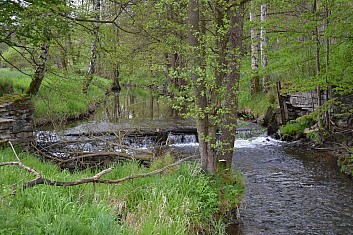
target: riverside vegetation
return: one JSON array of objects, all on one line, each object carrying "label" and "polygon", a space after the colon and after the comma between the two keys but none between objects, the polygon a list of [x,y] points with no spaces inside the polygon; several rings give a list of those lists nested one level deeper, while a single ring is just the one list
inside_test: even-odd
[{"label": "riverside vegetation", "polygon": [[[109,87],[111,82],[109,80],[96,76],[92,82],[92,86],[88,90],[87,94],[83,94],[80,88],[84,77],[77,74],[60,74],[48,73],[43,82],[43,85],[36,96],[32,98],[35,108],[35,122],[40,124],[47,123],[57,124],[71,118],[76,118],[91,111],[98,102],[102,99]],[[16,70],[5,68],[1,68],[0,71],[0,94],[13,93],[24,93],[30,84],[31,78],[23,74]]]},{"label": "riverside vegetation", "polygon": [[[162,174],[113,185],[96,185],[96,196],[94,196],[92,183],[70,187],[58,187],[46,185],[42,185],[22,190],[21,185],[32,178],[27,172],[16,166],[0,167],[1,182],[0,209],[0,234],[115,234],[192,234],[202,231],[213,234],[224,234],[225,225],[222,220],[229,210],[237,206],[244,189],[240,174],[235,174],[226,182],[219,177],[203,174],[198,163],[185,163]],[[71,173],[66,170],[60,170],[57,166],[47,162],[43,162],[37,158],[26,153],[22,153],[18,156],[25,165],[30,166],[49,178],[66,181],[89,177],[96,174],[98,170],[88,169]],[[112,166],[113,170],[104,178],[118,179],[132,174],[145,173],[171,162],[173,158],[169,157],[151,164],[151,169],[140,167],[137,162],[129,162]],[[14,161],[15,158],[10,148],[5,148],[0,151],[1,162]],[[15,187],[16,194],[12,195]]]},{"label": "riverside vegetation", "polygon": [[[69,187],[58,187],[46,185],[38,185],[32,188],[22,189],[23,183],[33,180],[33,176],[17,166],[0,166],[0,234],[117,234],[192,234],[202,231],[212,234],[225,234],[226,221],[231,217],[231,213],[239,204],[245,188],[240,174],[236,173],[225,178],[218,175],[205,175],[197,162],[189,162],[175,167],[162,174],[126,182],[115,185],[97,185],[94,191],[92,183]],[[43,82],[51,86],[42,86],[37,96],[33,98],[36,118],[42,118],[50,121],[54,124],[67,118],[78,117],[89,110],[89,106],[99,101],[104,95],[110,83],[105,79],[96,77],[87,94],[80,94],[77,88],[81,81],[79,76],[72,78],[70,83],[57,79],[53,80],[51,76],[56,75],[48,75]],[[87,169],[83,171],[68,172],[49,162],[44,162],[37,157],[29,153],[22,153],[18,155],[24,164],[36,170],[47,178],[63,181],[70,181],[89,177],[98,173],[100,169]],[[151,164],[150,168],[141,167],[137,161],[132,161],[121,164],[112,165],[114,170],[104,177],[112,179],[149,172],[167,165],[173,161],[173,156],[167,156]],[[16,71],[1,69],[1,84],[8,84],[7,88],[16,93],[23,93],[30,79]],[[14,154],[10,148],[2,148],[0,152],[0,162],[16,161]],[[12,194],[15,188],[17,193]]]}]

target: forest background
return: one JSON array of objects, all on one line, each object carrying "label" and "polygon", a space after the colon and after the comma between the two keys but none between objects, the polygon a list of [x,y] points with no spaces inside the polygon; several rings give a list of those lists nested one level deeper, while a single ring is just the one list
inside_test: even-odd
[{"label": "forest background", "polygon": [[[27,93],[36,104],[36,116],[54,119],[61,117],[77,117],[88,110],[92,100],[97,102],[104,97],[108,88],[113,91],[137,86],[156,90],[169,96],[171,105],[196,119],[200,143],[201,169],[210,174],[217,172],[217,160],[225,160],[227,170],[231,165],[239,110],[247,110],[256,115],[262,115],[269,106],[277,107],[276,83],[281,82],[282,92],[314,90],[327,93],[350,94],[353,88],[353,18],[353,3],[348,0],[281,1],[231,0],[206,1],[202,0],[152,1],[83,0],[79,1],[41,0],[0,1],[0,53],[1,93]],[[231,197],[234,208],[243,189],[227,183],[219,186],[219,182],[202,174],[200,169],[192,165],[184,166],[173,175],[164,179],[167,184],[161,184],[161,191],[153,191],[157,200],[153,205],[150,188],[142,185],[151,185],[155,178],[124,187],[102,187],[98,194],[102,200],[100,204],[90,204],[95,200],[88,186],[56,191],[47,186],[23,192],[10,199],[11,187],[6,186],[0,199],[2,215],[6,215],[1,232],[29,231],[34,233],[54,230],[58,234],[76,233],[93,234],[97,231],[106,231],[110,233],[142,234],[146,231],[181,231],[180,234],[206,229],[209,217],[215,214],[221,205],[215,199],[221,186],[225,202]],[[20,156],[24,161],[51,176],[72,179],[76,177],[65,171],[60,172],[53,166],[43,166],[35,159],[24,154]],[[168,189],[179,179],[184,179],[179,188],[185,189],[184,194],[174,197],[174,201],[182,204],[169,209],[165,208]],[[11,168],[5,175],[17,177],[6,177],[6,185],[11,185],[24,179],[26,175]],[[330,101],[311,118],[320,123],[334,99],[327,97]],[[8,149],[2,152],[2,161],[11,161],[12,150]],[[166,214],[157,218],[151,216],[151,207]],[[98,172],[85,172],[78,177],[87,177]],[[123,169],[136,169],[137,165],[133,163]],[[127,222],[122,227],[111,226],[122,221]],[[150,200],[151,204],[138,202],[141,198]],[[126,176],[123,171],[114,173],[118,177]],[[145,208],[144,212],[139,214],[134,208]],[[213,229],[222,227],[214,220]],[[188,198],[189,204],[184,201],[179,202],[178,198]],[[328,129],[326,120],[320,128]],[[198,185],[190,192],[190,184]],[[185,208],[177,213],[174,208]],[[156,221],[162,225],[156,229]],[[69,200],[73,206],[67,206]]]},{"label": "forest background", "polygon": [[[271,104],[276,106],[276,82],[281,81],[284,91],[333,90],[337,93],[346,94],[352,92],[352,3],[347,0],[334,1],[332,0],[307,2],[297,1],[188,1],[114,1],[92,0],[94,1],[5,1],[1,3],[1,33],[0,37],[1,67],[13,67],[32,78],[28,87],[20,88],[33,97],[37,94],[46,74],[52,78],[45,86],[54,87],[57,82],[69,83],[73,81],[81,83],[82,91],[85,95],[95,75],[112,80],[112,90],[120,90],[122,86],[139,86],[159,88],[175,97],[170,101],[175,109],[187,109],[189,114],[197,119],[203,169],[210,173],[215,171],[216,159],[224,159],[229,167],[231,163],[237,118],[236,114],[239,107],[245,107],[249,102],[258,103],[259,111],[254,106],[252,112],[262,112]],[[217,130],[220,136],[217,142]]]}]

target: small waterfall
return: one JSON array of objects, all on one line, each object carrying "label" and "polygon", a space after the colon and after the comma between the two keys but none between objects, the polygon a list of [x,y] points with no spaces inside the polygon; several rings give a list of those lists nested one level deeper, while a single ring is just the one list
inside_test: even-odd
[{"label": "small waterfall", "polygon": [[197,146],[198,144],[197,138],[196,134],[175,134],[169,133],[167,140],[167,143],[170,145],[178,147],[191,146]]}]

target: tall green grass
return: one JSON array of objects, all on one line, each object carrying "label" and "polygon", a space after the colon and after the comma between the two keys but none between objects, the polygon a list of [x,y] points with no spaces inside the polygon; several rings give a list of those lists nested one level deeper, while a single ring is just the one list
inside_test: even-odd
[{"label": "tall green grass", "polygon": [[[2,96],[6,91],[10,91],[14,93],[21,93],[25,92],[31,81],[30,77],[22,73],[17,70],[8,68],[1,68],[0,71],[0,84],[1,92]],[[26,72],[30,73],[31,72],[26,70],[25,72]]]},{"label": "tall green grass", "polygon": [[[43,120],[56,121],[62,121],[68,118],[74,118],[89,111],[90,107],[100,100],[103,97],[110,86],[110,81],[100,77],[95,77],[92,82],[87,94],[82,93],[82,86],[84,77],[80,75],[70,73],[62,74],[47,73],[44,79],[37,95],[33,99],[35,107],[35,117]],[[28,87],[31,81],[30,77],[23,74],[18,71],[5,68],[1,68],[0,71],[0,88],[3,86],[5,90],[9,90],[14,93],[24,93]]]},{"label": "tall green grass", "polygon": [[[235,206],[239,201],[244,189],[241,183],[234,184],[234,181],[241,182],[240,175],[235,176],[231,183],[223,183],[220,178],[204,175],[197,163],[185,163],[161,175],[133,180],[116,185],[109,185],[101,184],[96,187],[98,201],[95,202],[92,183],[70,187],[60,187],[41,185],[24,190],[20,189],[23,183],[33,179],[32,175],[17,166],[8,166],[0,167],[0,234],[158,234],[195,234],[202,229],[214,235],[216,231],[224,231],[224,223],[219,222],[224,214],[222,206],[227,205],[228,210]],[[82,172],[71,173],[65,170],[61,170],[51,163],[44,163],[32,156],[24,153],[19,156],[25,164],[41,172],[44,177],[64,181],[68,181],[92,176],[98,172],[88,169]],[[141,167],[135,162],[129,162],[124,164],[114,165],[112,172],[104,176],[104,178],[116,179],[129,175],[148,172],[159,166],[160,162],[151,169]],[[0,161],[16,161],[10,149],[2,149],[0,153]],[[17,188],[17,193],[12,196],[13,188]],[[215,214],[220,214],[216,219]]]},{"label": "tall green grass", "polygon": [[308,139],[315,138],[316,135],[319,135],[315,132],[313,132],[306,134],[304,133],[306,128],[309,128],[314,123],[310,116],[304,116],[289,122],[285,125],[280,127],[280,131],[281,137],[282,139],[287,140],[299,139],[301,137],[305,137],[305,135]]},{"label": "tall green grass", "polygon": [[69,75],[64,77],[60,77],[53,75],[47,75],[37,95],[33,98],[35,106],[35,116],[51,120],[57,120],[69,118],[74,118],[89,111],[90,107],[100,100],[104,96],[110,85],[110,81],[97,77],[94,78],[86,95],[82,91],[83,77],[76,75]]},{"label": "tall green grass", "polygon": [[258,117],[265,114],[267,110],[270,106],[277,106],[275,94],[271,90],[269,94],[260,93],[252,95],[248,92],[241,92],[241,94],[239,97],[239,110],[244,111],[250,112],[256,117]]}]

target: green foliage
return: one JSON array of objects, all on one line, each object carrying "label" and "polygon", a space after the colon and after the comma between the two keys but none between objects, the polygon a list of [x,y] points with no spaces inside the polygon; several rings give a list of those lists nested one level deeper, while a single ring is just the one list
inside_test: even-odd
[{"label": "green foliage", "polygon": [[[70,30],[67,20],[59,14],[69,13],[69,4],[64,1],[56,0],[45,0],[43,1],[23,1],[19,2],[13,1],[6,1],[0,5],[0,22],[4,22],[0,26],[0,41],[5,42],[10,45],[15,41],[25,44],[29,44],[36,47],[42,43],[64,34]],[[16,32],[15,37],[12,37],[13,32]],[[18,39],[14,40],[14,38]]]},{"label": "green foliage", "polygon": [[39,91],[38,95],[34,97],[35,107],[35,116],[53,120],[70,117],[76,117],[83,113],[87,113],[91,105],[99,101],[104,95],[110,84],[110,82],[104,79],[96,77],[93,80],[87,94],[83,94],[82,89],[83,77],[75,75],[68,75],[59,78],[53,75],[47,75]]},{"label": "green foliage", "polygon": [[295,138],[299,138],[297,137],[303,136],[305,128],[306,128],[310,127],[311,123],[312,122],[308,119],[300,119],[299,117],[299,119],[292,121],[283,126],[280,127],[280,132],[282,139],[289,140]]},{"label": "green foliage", "polygon": [[[201,229],[207,231],[221,230],[224,224],[217,222],[211,222],[214,214],[219,212],[220,204],[219,200],[225,198],[227,202],[238,200],[243,192],[243,185],[239,179],[225,183],[217,178],[203,174],[197,164],[193,163],[183,164],[164,174],[145,178],[137,179],[116,185],[96,185],[97,203],[94,199],[92,183],[70,187],[60,187],[41,185],[24,190],[20,189],[23,183],[33,179],[32,175],[17,166],[6,166],[0,167],[0,234],[131,234],[195,234]],[[92,176],[98,172],[95,170],[89,170],[71,173],[66,170],[59,170],[57,166],[50,163],[44,163],[32,156],[23,153],[19,155],[23,163],[41,172],[44,177],[64,181],[69,181]],[[136,161],[119,165],[114,165],[112,172],[104,176],[104,178],[116,179],[130,175],[148,172],[152,169],[141,168]],[[1,150],[0,161],[17,161],[9,148]],[[17,190],[16,195],[12,195],[14,186]],[[230,202],[228,206],[235,207]]]},{"label": "green foliage", "polygon": [[350,151],[346,154],[342,154],[338,157],[338,161],[337,161],[339,166],[340,166],[341,171],[349,175],[353,176],[353,147],[352,147],[347,150]]},{"label": "green foliage", "polygon": [[[273,107],[277,107],[277,103],[276,97],[273,91],[270,91],[268,94],[260,93],[253,95],[250,94],[250,90],[249,89],[245,91],[240,93],[239,100],[239,110],[250,112],[257,117],[262,115],[266,113],[267,109],[271,106]],[[247,88],[249,87],[251,86],[247,86]]]},{"label": "green foliage", "polygon": [[[30,57],[28,53],[24,50],[20,48],[16,47],[9,47],[8,49],[3,52],[2,53],[3,58],[0,58],[0,64],[4,64],[7,67],[11,67],[13,66],[17,68],[29,68],[32,66],[30,62]],[[10,65],[8,64],[9,62],[10,64]]]},{"label": "green foliage", "polygon": [[[110,86],[110,81],[99,77],[94,77],[92,84],[89,89],[87,94],[83,94],[82,90],[83,76],[68,73],[64,74],[47,74],[37,96],[33,98],[35,109],[35,117],[53,121],[63,121],[69,117],[73,118],[88,112],[90,107],[100,100],[103,97]],[[0,82],[3,86],[8,86],[12,87],[11,93],[24,93],[30,83],[31,79],[27,76],[15,70],[7,69],[1,69]]]},{"label": "green foliage", "polygon": [[306,138],[312,141],[315,141],[316,142],[320,140],[320,135],[318,131],[313,131],[309,132],[304,134],[306,134]]}]

